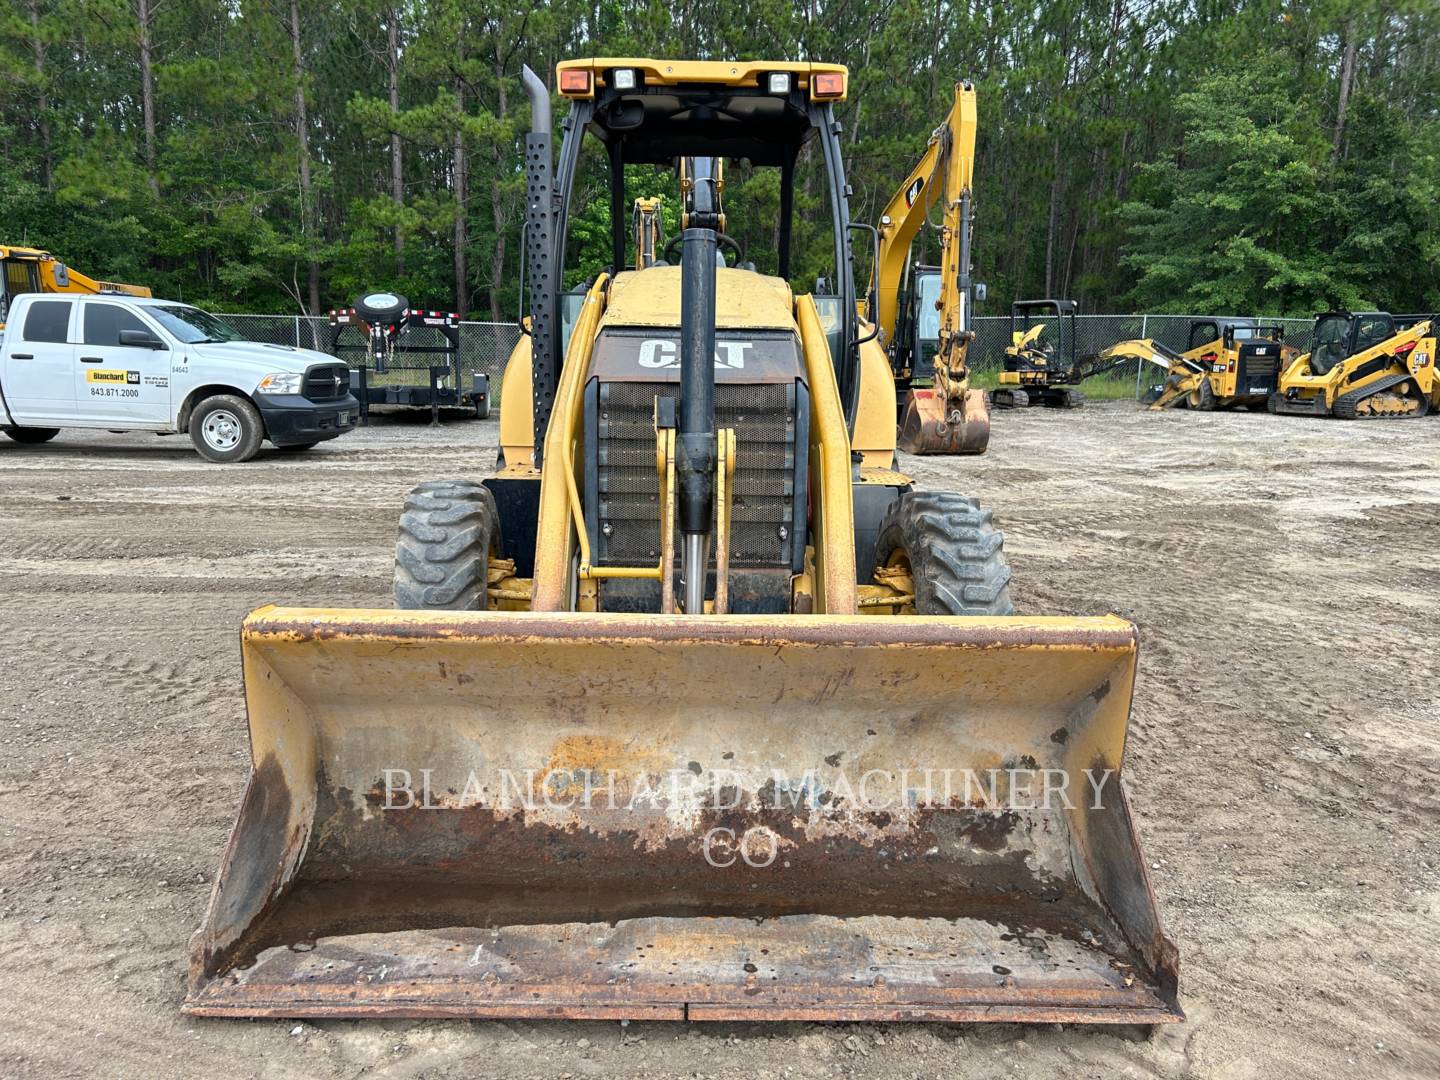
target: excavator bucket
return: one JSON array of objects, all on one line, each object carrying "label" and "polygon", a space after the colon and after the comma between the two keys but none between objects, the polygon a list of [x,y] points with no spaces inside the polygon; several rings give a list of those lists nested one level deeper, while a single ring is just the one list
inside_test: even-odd
[{"label": "excavator bucket", "polygon": [[899,448],[908,454],[983,454],[988,446],[990,423],[988,407],[984,390],[969,390],[965,392],[962,409],[947,410],[947,402],[943,393],[932,389],[913,389],[907,395],[897,439]]},{"label": "excavator bucket", "polygon": [[200,1016],[453,1017],[1159,1022],[1178,1019],[1176,950],[1163,933],[1119,776],[1137,652],[1133,627],[1118,618],[777,617],[264,609],[249,616],[241,638],[253,767],[193,953],[185,1011]]}]

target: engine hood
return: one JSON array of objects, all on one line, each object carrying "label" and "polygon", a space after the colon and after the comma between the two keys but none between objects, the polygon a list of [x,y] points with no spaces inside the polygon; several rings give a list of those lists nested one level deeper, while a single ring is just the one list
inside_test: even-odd
[{"label": "engine hood", "polygon": [[185,346],[192,356],[225,364],[241,364],[263,369],[262,373],[281,372],[302,372],[316,364],[337,362],[336,357],[314,350],[297,348],[290,346],[248,341],[198,343]]}]

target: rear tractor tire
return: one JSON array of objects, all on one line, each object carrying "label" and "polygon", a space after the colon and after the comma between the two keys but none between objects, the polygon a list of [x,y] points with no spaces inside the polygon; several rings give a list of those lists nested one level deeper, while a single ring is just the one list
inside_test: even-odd
[{"label": "rear tractor tire", "polygon": [[470,480],[438,480],[419,484],[407,496],[398,528],[394,574],[395,606],[400,609],[441,610],[484,610],[487,606],[488,572],[491,555],[499,552],[501,536],[497,510],[493,495],[485,485]]},{"label": "rear tractor tire", "polygon": [[950,492],[910,492],[897,499],[881,522],[876,545],[876,567],[908,566],[914,586],[915,613],[924,615],[1008,616],[1016,614],[1008,592],[1011,572],[1003,552],[1003,533],[994,526],[991,512],[980,507],[978,500]]}]

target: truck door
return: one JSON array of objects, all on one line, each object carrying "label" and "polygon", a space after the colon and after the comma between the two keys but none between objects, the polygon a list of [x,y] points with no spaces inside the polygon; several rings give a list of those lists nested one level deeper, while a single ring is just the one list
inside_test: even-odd
[{"label": "truck door", "polygon": [[[81,419],[113,423],[117,428],[127,423],[153,424],[170,422],[170,352],[158,331],[124,303],[109,300],[89,299],[82,302],[81,343],[77,348],[74,374],[77,411]],[[141,335],[155,345],[137,344],[134,335]],[[128,331],[131,340],[121,342]]]},{"label": "truck door", "polygon": [[75,301],[67,299],[36,299],[25,308],[19,318],[7,325],[3,361],[3,373],[0,378],[8,408],[17,424],[36,426],[61,426],[75,420],[75,396],[73,374],[75,347],[71,343],[70,328]]}]

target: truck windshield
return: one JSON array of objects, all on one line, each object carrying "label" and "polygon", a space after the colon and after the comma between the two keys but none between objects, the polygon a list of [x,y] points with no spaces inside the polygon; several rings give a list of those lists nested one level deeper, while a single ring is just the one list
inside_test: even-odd
[{"label": "truck windshield", "polygon": [[146,310],[164,326],[166,330],[184,344],[244,340],[243,335],[214,316],[200,309],[183,305],[149,305]]}]

